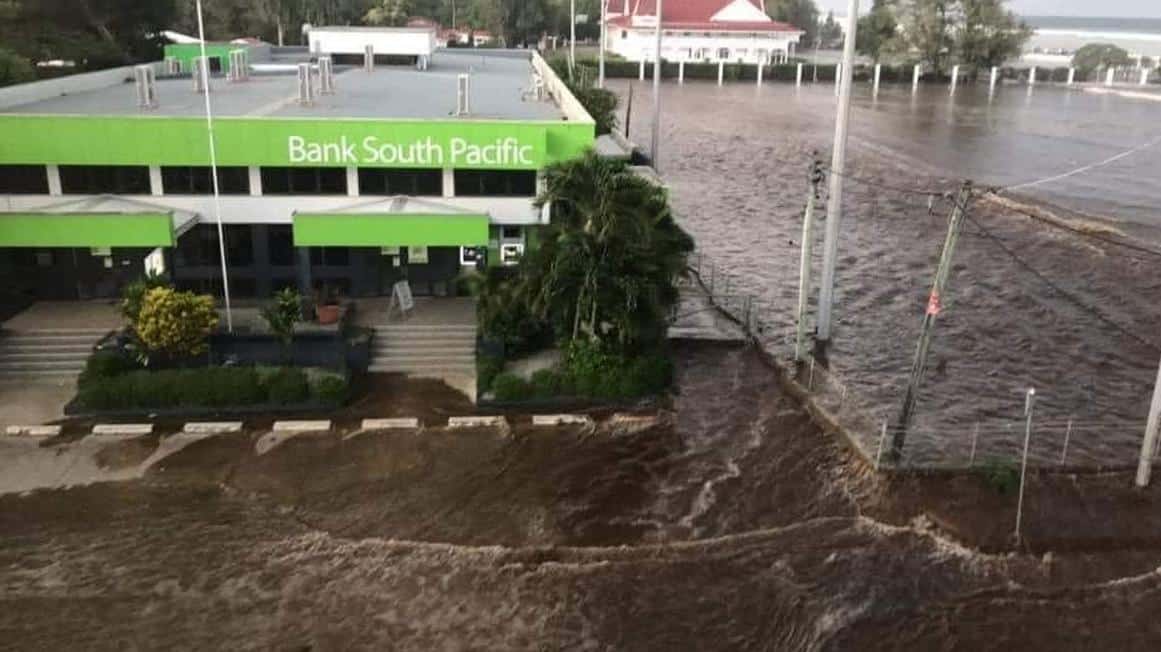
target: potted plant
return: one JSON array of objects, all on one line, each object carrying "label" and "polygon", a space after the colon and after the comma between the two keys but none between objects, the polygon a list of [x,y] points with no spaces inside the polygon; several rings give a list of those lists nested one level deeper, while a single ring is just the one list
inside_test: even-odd
[{"label": "potted plant", "polygon": [[285,288],[274,295],[274,303],[262,309],[261,314],[267,323],[270,332],[277,337],[282,347],[282,357],[285,363],[289,364],[293,359],[292,348],[295,325],[301,320],[301,299],[299,293],[292,288]]},{"label": "potted plant", "polygon": [[339,321],[340,313],[340,306],[337,294],[329,284],[324,284],[321,291],[320,298],[316,306],[316,314],[319,324],[324,325],[334,324]]}]

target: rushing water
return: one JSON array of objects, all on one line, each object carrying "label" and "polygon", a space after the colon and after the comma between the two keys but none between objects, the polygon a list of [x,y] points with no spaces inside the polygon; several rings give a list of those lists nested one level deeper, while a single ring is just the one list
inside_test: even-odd
[{"label": "rushing water", "polygon": [[[1156,258],[1063,233],[984,201],[975,202],[971,215],[1020,260],[1015,260],[970,222],[960,242],[921,395],[910,456],[916,463],[967,459],[972,433],[980,423],[979,456],[1010,454],[1019,448],[1025,388],[1037,389],[1038,436],[1033,438],[1033,458],[1057,464],[1067,432],[1070,463],[1127,465],[1135,459],[1161,344],[1154,327],[1161,314]],[[920,319],[946,228],[949,205],[885,187],[954,190],[965,177],[987,186],[1007,186],[1056,175],[1160,139],[1159,103],[1050,87],[1003,86],[991,98],[985,85],[963,85],[953,97],[946,87],[925,87],[913,97],[908,86],[884,86],[877,100],[860,86],[853,109],[848,173],[875,183],[846,182],[831,359],[832,368],[879,419],[893,418],[909,371]],[[832,86],[664,84],[661,167],[682,221],[704,251],[730,270],[742,289],[767,302],[776,340],[790,335],[797,296],[801,215],[812,149],[829,161],[835,103]],[[1161,231],[1161,144],[1080,175],[1024,190],[1024,197],[1085,213],[1080,219],[1111,222],[1130,235],[1155,244]],[[651,107],[647,85],[635,84],[630,137],[647,145]],[[629,83],[619,80],[613,84],[624,96]],[[815,270],[820,269],[821,245],[815,247]]]}]

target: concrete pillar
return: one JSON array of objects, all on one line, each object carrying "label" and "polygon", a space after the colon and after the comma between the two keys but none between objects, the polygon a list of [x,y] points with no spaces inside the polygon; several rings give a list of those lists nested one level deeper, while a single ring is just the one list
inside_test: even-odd
[{"label": "concrete pillar", "polygon": [[160,166],[149,166],[150,190],[150,194],[154,196],[160,196],[164,194],[162,175]]},{"label": "concrete pillar", "polygon": [[796,87],[800,87],[802,83],[803,73],[803,65],[801,62],[797,64],[796,71]]},{"label": "concrete pillar", "polygon": [[874,67],[873,95],[877,96],[879,92],[880,87],[881,75],[881,64],[876,63]]},{"label": "concrete pillar", "polygon": [[455,196],[455,177],[453,168],[444,168],[442,171],[442,196],[446,198],[450,198]]},{"label": "concrete pillar", "polygon": [[256,166],[251,166],[248,168],[249,182],[249,194],[252,196],[262,196],[262,187],[261,168]]},{"label": "concrete pillar", "polygon": [[61,184],[61,180],[58,166],[54,164],[50,164],[46,166],[49,194],[53,196],[59,196],[63,194]]},{"label": "concrete pillar", "polygon": [[916,64],[913,68],[912,91],[913,95],[917,92],[919,83],[921,78],[921,64]]},{"label": "concrete pillar", "polygon": [[678,80],[679,84],[684,84],[685,68],[685,60],[679,61],[678,66]]},{"label": "concrete pillar", "polygon": [[300,294],[305,297],[309,297],[313,296],[310,253],[309,247],[295,247],[296,260],[296,275]]},{"label": "concrete pillar", "polygon": [[757,85],[761,86],[763,82],[763,68],[764,68],[763,64],[759,63],[756,69],[756,81]]},{"label": "concrete pillar", "polygon": [[834,93],[836,97],[840,94],[840,90],[842,74],[842,69],[843,67],[841,63],[836,64],[835,70]]},{"label": "concrete pillar", "polygon": [[1106,78],[1106,86],[1113,86],[1115,81],[1115,69],[1110,67],[1107,71]]},{"label": "concrete pillar", "polygon": [[359,181],[358,168],[353,166],[348,166],[346,169],[347,187],[347,195],[349,196],[356,197],[360,195]]},{"label": "concrete pillar", "polygon": [[641,81],[645,80],[645,59],[643,55],[642,58],[639,62],[639,80]]},{"label": "concrete pillar", "polygon": [[958,83],[958,79],[960,66],[958,64],[953,66],[951,76],[950,93],[954,94],[957,88]]},{"label": "concrete pillar", "polygon": [[1037,70],[1036,66],[1032,66],[1029,73],[1029,86],[1034,86],[1036,83]]},{"label": "concrete pillar", "polygon": [[1139,82],[1141,86],[1147,86],[1148,82],[1150,71],[1149,69],[1142,68],[1140,72],[1141,72],[1140,77],[1140,82]]},{"label": "concrete pillar", "polygon": [[717,81],[719,86],[723,85],[724,73],[724,61],[719,61]]},{"label": "concrete pillar", "polygon": [[1075,68],[1070,67],[1068,73],[1067,82],[1066,82],[1068,86],[1072,86],[1075,81]]}]

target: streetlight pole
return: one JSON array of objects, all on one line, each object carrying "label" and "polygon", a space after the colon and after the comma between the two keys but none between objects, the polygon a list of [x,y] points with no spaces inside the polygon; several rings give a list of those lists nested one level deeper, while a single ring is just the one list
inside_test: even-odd
[{"label": "streetlight pole", "polygon": [[203,82],[213,195],[213,201],[219,246],[225,312],[228,332],[232,332],[232,313],[229,286],[226,249],[221,211],[219,182],[217,168],[216,150],[210,94],[209,71],[209,61],[207,56],[202,5],[201,0],[196,0],[196,6],[202,64],[199,71],[203,76]]},{"label": "streetlight pole", "polygon": [[824,246],[824,253],[818,310],[817,341],[828,342],[831,334],[832,311],[840,224],[842,208],[842,197],[851,100],[851,94],[858,15],[859,0],[849,0],[846,37],[844,44],[840,91],[831,168]]},{"label": "streetlight pole", "polygon": [[601,0],[600,26],[599,35],[600,39],[598,61],[599,59],[598,88],[604,88],[605,84],[605,50],[607,39],[607,35],[606,16],[608,0]]},{"label": "streetlight pole", "polygon": [[659,171],[659,150],[661,113],[660,108],[661,98],[660,93],[661,67],[662,59],[661,55],[662,39],[662,11],[663,0],[657,0],[657,17],[655,47],[655,63],[653,81],[653,115],[651,141],[651,154],[654,171]]},{"label": "streetlight pole", "polygon": [[575,45],[576,37],[576,11],[575,0],[570,0],[570,38],[569,67],[570,77],[574,74],[576,51]]}]

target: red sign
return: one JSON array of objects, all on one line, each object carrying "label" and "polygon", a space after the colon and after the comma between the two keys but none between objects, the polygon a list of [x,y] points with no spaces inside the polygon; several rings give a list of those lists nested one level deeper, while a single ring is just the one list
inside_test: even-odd
[{"label": "red sign", "polygon": [[929,297],[929,300],[927,306],[926,313],[931,316],[938,316],[942,309],[940,299],[938,292],[933,291]]}]

